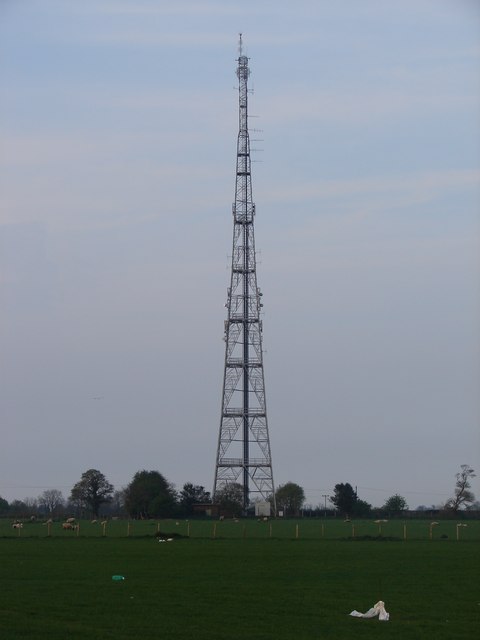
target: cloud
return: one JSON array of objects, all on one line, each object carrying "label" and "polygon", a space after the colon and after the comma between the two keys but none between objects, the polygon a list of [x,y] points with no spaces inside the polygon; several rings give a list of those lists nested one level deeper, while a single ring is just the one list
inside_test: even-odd
[{"label": "cloud", "polygon": [[[478,191],[480,182],[480,170],[474,169],[417,172],[411,175],[400,175],[385,177],[371,177],[360,179],[332,180],[324,180],[320,179],[314,182],[289,184],[262,185],[262,200],[269,203],[280,202],[317,201],[334,199],[341,203],[350,202],[353,197],[358,203],[358,196],[374,197],[388,195],[389,203],[388,210],[403,205],[434,200],[441,197],[448,192],[457,190],[470,189]],[[404,198],[400,203],[399,197]]]},{"label": "cloud", "polygon": [[[151,17],[156,16],[182,16],[186,15],[199,17],[210,16],[226,16],[237,15],[243,12],[241,6],[236,2],[225,0],[217,2],[186,0],[177,0],[177,2],[144,2],[135,2],[131,0],[114,0],[116,1],[86,2],[74,5],[73,10],[80,13],[88,13],[113,15],[139,16]],[[254,12],[258,9],[258,4],[248,9]]]},{"label": "cloud", "polygon": [[[187,217],[205,210],[229,206],[233,190],[233,166],[222,166],[201,154],[200,150],[206,146],[206,134],[202,131],[165,131],[151,134],[92,131],[40,132],[33,134],[4,134],[3,139],[3,152],[0,158],[2,190],[2,201],[0,205],[0,224],[41,220],[53,228],[74,230],[119,226],[154,217],[167,218],[178,212]],[[182,147],[190,150],[187,159],[181,152]]]},{"label": "cloud", "polygon": [[232,46],[232,35],[227,33],[209,32],[204,31],[194,32],[185,31],[171,32],[163,32],[159,31],[147,33],[144,29],[124,28],[113,31],[106,31],[89,34],[82,38],[85,42],[89,41],[96,44],[142,47],[201,47],[206,46],[210,47],[227,46]]},{"label": "cloud", "polygon": [[[285,276],[306,272],[323,273],[325,269],[376,268],[383,272],[385,265],[405,268],[409,274],[428,265],[440,265],[446,269],[464,269],[470,282],[478,282],[476,259],[479,250],[480,226],[477,213],[480,202],[480,170],[449,170],[443,171],[350,180],[322,180],[292,186],[272,184],[262,186],[258,200],[261,204],[261,233],[275,221],[270,237],[270,264],[280,265]],[[455,208],[452,216],[452,202]]]},{"label": "cloud", "polygon": [[321,92],[297,89],[286,97],[271,94],[266,98],[259,96],[256,107],[268,116],[269,126],[289,125],[294,122],[299,127],[311,126],[311,122],[342,124],[350,128],[368,124],[377,126],[387,120],[393,122],[403,117],[431,118],[432,114],[447,113],[463,111],[467,108],[477,108],[479,96],[425,91],[416,92],[393,89],[380,89],[376,87],[364,88],[356,92],[346,93],[341,89],[335,92]]}]

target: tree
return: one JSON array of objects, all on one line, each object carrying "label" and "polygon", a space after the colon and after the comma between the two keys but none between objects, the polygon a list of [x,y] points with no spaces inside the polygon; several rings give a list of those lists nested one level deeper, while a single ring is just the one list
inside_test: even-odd
[{"label": "tree", "polygon": [[0,496],[0,516],[6,515],[9,509],[9,505],[8,501]]},{"label": "tree", "polygon": [[53,516],[59,509],[59,508],[64,506],[64,499],[61,491],[54,489],[48,489],[43,492],[38,498],[38,503],[41,508],[43,508],[48,515]]},{"label": "tree", "polygon": [[125,490],[123,489],[121,490],[116,490],[113,495],[112,500],[110,504],[110,512],[116,516],[125,515]]},{"label": "tree", "polygon": [[198,485],[194,485],[191,483],[185,483],[182,490],[179,495],[179,502],[185,515],[190,515],[193,511],[193,505],[198,504],[211,503],[210,493],[202,486]]},{"label": "tree", "polygon": [[21,500],[15,499],[9,504],[9,508],[8,515],[17,518],[25,518],[31,515],[29,511],[29,506],[25,502]]},{"label": "tree", "polygon": [[461,467],[461,471],[456,474],[455,495],[447,501],[445,508],[454,512],[457,512],[462,506],[467,507],[475,501],[475,496],[470,490],[471,485],[470,480],[476,476],[473,468],[466,464],[462,464]]},{"label": "tree", "polygon": [[282,509],[285,513],[285,515],[298,516],[305,501],[305,494],[303,488],[294,482],[287,482],[277,488],[275,494],[277,509]]},{"label": "tree", "polygon": [[243,486],[238,483],[228,483],[223,488],[216,491],[213,502],[219,506],[220,510],[229,515],[238,515],[242,513],[243,509]]},{"label": "tree", "polygon": [[94,517],[98,517],[100,506],[103,504],[111,501],[114,489],[113,485],[109,483],[104,475],[99,471],[94,469],[90,469],[82,474],[80,481],[76,483],[72,489],[70,498],[71,502],[80,505],[84,508],[89,508]]},{"label": "tree", "polygon": [[356,493],[353,488],[349,483],[340,483],[335,485],[334,490],[334,495],[330,497],[330,500],[339,511],[346,517],[353,515],[357,498]]},{"label": "tree", "polygon": [[394,494],[388,498],[382,508],[382,512],[383,511],[390,516],[398,516],[404,511],[408,509],[408,505],[404,497],[403,497],[398,494]]},{"label": "tree", "polygon": [[130,483],[126,488],[124,493],[125,507],[131,517],[141,518],[164,517],[174,515],[176,508],[176,494],[173,485],[170,484],[160,472],[143,470],[136,473]]},{"label": "tree", "polygon": [[357,497],[352,515],[358,517],[363,518],[370,517],[372,509],[372,505],[363,500]]}]

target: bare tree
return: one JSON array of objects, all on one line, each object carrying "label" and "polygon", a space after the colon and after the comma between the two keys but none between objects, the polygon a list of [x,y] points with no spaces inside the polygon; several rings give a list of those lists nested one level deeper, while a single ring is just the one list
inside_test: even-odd
[{"label": "bare tree", "polygon": [[461,471],[456,474],[455,494],[454,497],[450,498],[445,505],[446,509],[456,512],[462,507],[466,507],[475,501],[475,496],[470,490],[471,485],[470,480],[476,476],[473,468],[466,464],[462,464],[461,467]]},{"label": "bare tree", "polygon": [[218,505],[221,511],[229,515],[238,515],[242,513],[243,507],[243,486],[238,483],[229,483],[216,491],[213,502]]},{"label": "bare tree", "polygon": [[38,498],[38,503],[45,511],[48,515],[53,516],[60,508],[64,506],[64,499],[61,491],[54,489],[48,489],[43,492]]},{"label": "bare tree", "polygon": [[36,516],[38,508],[38,502],[36,498],[31,497],[27,497],[23,499],[23,502],[26,508],[26,515],[31,518]]}]

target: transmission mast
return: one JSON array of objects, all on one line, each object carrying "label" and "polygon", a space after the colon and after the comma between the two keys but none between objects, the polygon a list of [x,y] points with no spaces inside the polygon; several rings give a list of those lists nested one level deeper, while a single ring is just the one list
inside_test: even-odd
[{"label": "transmission mast", "polygon": [[262,340],[261,301],[262,294],[257,285],[254,227],[255,207],[252,197],[250,145],[248,126],[248,80],[250,73],[247,56],[243,55],[242,37],[240,33],[237,73],[239,84],[239,127],[236,164],[235,202],[233,206],[233,241],[230,286],[227,291],[227,319],[225,323],[225,359],[222,402],[214,487],[214,494],[233,483],[239,483],[243,489],[243,510],[246,511],[252,499],[266,500],[274,494],[272,463],[268,429],[264,379]]}]

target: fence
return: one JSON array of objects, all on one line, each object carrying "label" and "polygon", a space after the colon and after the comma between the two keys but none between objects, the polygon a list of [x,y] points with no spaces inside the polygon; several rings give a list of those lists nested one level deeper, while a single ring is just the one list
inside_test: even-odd
[{"label": "fence", "polygon": [[403,541],[414,540],[443,541],[452,540],[457,541],[480,540],[480,520],[406,520],[392,519],[343,521],[339,519],[320,518],[301,520],[255,519],[212,520],[118,520],[114,519],[99,521],[80,520],[69,524],[59,521],[50,522],[26,521],[13,524],[9,519],[0,519],[0,538],[29,537],[71,538],[80,537],[125,537],[129,538],[150,537],[189,539],[278,539],[303,541],[316,540],[354,540]]}]

